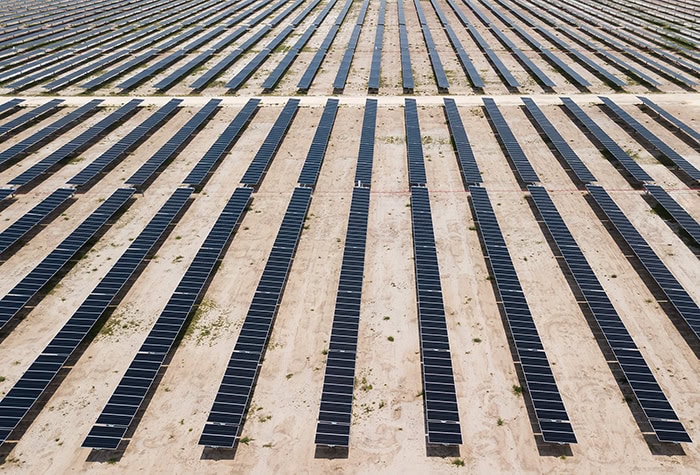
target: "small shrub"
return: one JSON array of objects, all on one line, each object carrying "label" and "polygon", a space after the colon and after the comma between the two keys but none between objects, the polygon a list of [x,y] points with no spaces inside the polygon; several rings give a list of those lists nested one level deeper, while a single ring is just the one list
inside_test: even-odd
[{"label": "small shrub", "polygon": [[514,394],[517,395],[522,395],[523,390],[521,386],[515,385],[513,385],[512,388]]}]

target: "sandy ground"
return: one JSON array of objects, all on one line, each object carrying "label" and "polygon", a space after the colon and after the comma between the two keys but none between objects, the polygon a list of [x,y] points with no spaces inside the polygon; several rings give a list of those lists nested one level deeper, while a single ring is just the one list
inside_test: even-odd
[{"label": "sandy ground", "polygon": [[[511,389],[519,383],[438,98],[419,97],[420,118],[443,290],[465,444],[451,457],[426,457],[402,97],[380,97],[355,393],[354,417],[348,459],[316,457],[313,441],[363,114],[360,98],[343,99],[243,433],[252,440],[240,446],[234,459],[205,457],[196,444],[319,120],[323,102],[319,96],[302,98],[302,106],[194,318],[124,453],[116,462],[79,447],[281,110],[284,97],[263,97],[264,105],[99,333],[13,449],[0,469],[9,473],[555,473],[696,472],[700,465],[698,443],[683,444],[684,455],[655,455],[645,441],[476,98],[458,98],[459,110],[580,443],[573,446],[568,457],[542,456],[535,442],[524,400]],[[520,108],[518,96],[497,96],[497,103],[693,439],[698,439],[700,362]],[[8,391],[245,103],[245,98],[226,97],[221,111],[1,343],[1,391]],[[694,254],[567,117],[551,97],[535,96],[536,101],[695,300],[700,301],[700,267]],[[187,97],[183,110],[3,263],[0,292],[3,296],[203,105],[203,98]],[[697,219],[700,219],[698,196],[591,102],[595,96],[576,96],[587,112]],[[149,115],[144,109],[0,212],[0,232]],[[613,98],[697,167],[700,153],[642,111],[632,95]],[[0,174],[3,183],[109,113],[105,109]],[[690,124],[699,109],[695,95],[653,96],[657,103]],[[11,137],[2,147],[10,146],[59,116],[45,120]],[[89,99],[81,96],[67,100],[69,109]],[[167,97],[146,97],[151,110]],[[114,97],[105,102],[114,107],[128,98]],[[28,98],[28,107],[47,99]]]}]

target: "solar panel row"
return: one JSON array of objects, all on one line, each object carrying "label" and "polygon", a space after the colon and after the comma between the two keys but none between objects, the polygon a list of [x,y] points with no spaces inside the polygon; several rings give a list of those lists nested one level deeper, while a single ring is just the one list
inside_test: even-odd
[{"label": "solar panel row", "polygon": [[355,177],[354,182],[356,186],[369,188],[371,186],[373,163],[375,140],[375,134],[377,111],[377,100],[373,99],[367,99],[365,105],[360,144]]},{"label": "solar panel row", "polygon": [[576,443],[576,438],[539,335],[512,261],[504,238],[499,226],[486,189],[470,185],[469,190],[478,231],[485,247],[486,254],[498,291],[508,324],[506,328],[512,338],[541,433],[545,442],[560,443]]},{"label": "solar panel row", "polygon": [[431,64],[436,81],[439,93],[449,93],[449,83],[432,36],[427,20],[420,4],[419,0],[414,0],[414,4],[419,20],[420,26],[428,52],[428,56]]},{"label": "solar panel row", "polygon": [[364,268],[370,193],[369,188],[355,187],[353,191],[338,288],[325,372],[315,439],[316,445],[348,447],[351,425],[353,393],[355,381],[355,372]]},{"label": "solar panel row", "polygon": [[258,150],[247,170],[241,180],[241,183],[253,187],[257,187],[261,182],[265,173],[277,151],[298,109],[300,101],[297,99],[290,99],[287,102],[264,141]]},{"label": "solar panel row", "polygon": [[0,255],[4,254],[30,232],[40,224],[46,221],[48,217],[64,204],[67,200],[73,196],[75,190],[63,188],[54,192],[12,224],[0,233]]},{"label": "solar panel row", "polygon": [[377,100],[367,99],[357,162],[357,167],[346,236],[342,263],[331,334],[316,432],[315,443],[319,445],[336,446],[348,446],[352,411],[352,403],[363,278],[372,168],[373,164],[377,105]]},{"label": "solar panel row", "polygon": [[454,99],[446,98],[444,100],[445,113],[450,134],[453,141],[463,179],[466,186],[482,183],[481,172],[475,159],[473,151],[465,130],[458,110]]},{"label": "solar panel row", "polygon": [[700,134],[692,128],[659,106],[649,99],[644,97],[638,96],[647,110],[652,111],[673,125],[700,144]]},{"label": "solar panel row", "polygon": [[411,210],[417,297],[419,330],[423,383],[423,394],[427,433],[428,444],[457,445],[462,443],[459,415],[450,348],[437,257],[428,189],[424,187],[411,187]]},{"label": "solar panel row", "polygon": [[406,27],[404,7],[402,2],[397,2],[399,30],[400,50],[401,67],[402,75],[402,82],[403,92],[407,94],[412,94],[414,89],[414,81],[410,57],[410,45],[408,41],[408,35]]},{"label": "solar panel row", "polygon": [[4,201],[10,197],[14,194],[15,190],[13,189],[2,188],[1,190],[0,188],[0,201]]},{"label": "solar panel row", "polygon": [[62,146],[57,150],[36,163],[19,175],[8,182],[10,185],[24,186],[33,182],[56,166],[61,162],[74,156],[95,144],[101,136],[125,120],[136,111],[142,99],[135,99],[130,101],[125,105],[121,107]]},{"label": "solar panel row", "polygon": [[350,66],[358,43],[362,28],[369,4],[369,0],[364,0],[360,8],[357,19],[350,38],[348,42],[336,76],[333,83],[334,93],[342,93],[344,89],[350,70]]},{"label": "solar panel row", "polygon": [[153,155],[124,183],[138,187],[142,187],[153,179],[160,168],[167,162],[175,157],[187,144],[205,124],[209,120],[215,115],[222,100],[220,99],[212,99],[203,107],[180,129]]},{"label": "solar panel row", "polygon": [[0,114],[4,114],[10,112],[14,109],[20,106],[20,104],[25,101],[23,99],[15,98],[0,104]]},{"label": "solar panel row", "polygon": [[277,311],[288,276],[311,199],[311,188],[297,187],[294,191],[243,324],[223,378],[198,444],[213,447],[233,447],[240,434],[248,409]]},{"label": "solar panel row", "polygon": [[377,94],[380,86],[381,60],[383,48],[383,39],[385,22],[386,8],[386,0],[380,0],[379,10],[373,50],[369,77],[368,82],[368,92],[372,94]]},{"label": "solar panel row", "polygon": [[579,181],[584,184],[597,181],[595,177],[586,166],[570,146],[531,98],[523,97],[522,100],[531,116],[541,129],[560,155],[566,162],[576,176]]},{"label": "solar panel row", "polygon": [[692,239],[695,243],[695,245],[700,246],[700,226],[690,214],[667,193],[661,186],[648,184],[644,187],[653,197],[671,216]]},{"label": "solar panel row", "polygon": [[257,111],[260,99],[250,99],[209,149],[202,157],[184,180],[183,183],[198,188],[202,187],[207,177],[218,163],[226,154],[237,141]]},{"label": "solar panel row", "polygon": [[131,151],[144,141],[149,135],[158,129],[177,112],[178,107],[183,101],[180,99],[172,99],[141,123],[125,136],[99,156],[73,177],[67,181],[67,184],[73,185],[79,187],[87,185],[91,182],[100,174],[104,172],[124,158]]},{"label": "solar panel row", "polygon": [[299,186],[307,186],[313,188],[316,184],[328,143],[335,121],[337,113],[339,101],[336,99],[328,99],[317,128],[298,180]]},{"label": "solar panel row", "polygon": [[121,210],[134,193],[133,189],[119,188],[95,210],[66,238],[0,300],[0,329],[5,328],[9,322],[19,314],[24,308],[40,291],[47,284],[91,241],[104,227],[109,220],[120,210]]},{"label": "solar panel row", "polygon": [[639,350],[579,247],[544,188],[530,185],[528,189],[537,208],[574,279],[597,323],[604,335],[637,400],[660,441],[665,442],[692,442]]},{"label": "solar panel row", "polygon": [[338,15],[335,21],[313,57],[299,81],[297,85],[299,92],[307,92],[320,68],[349,10],[354,0],[348,0]]},{"label": "solar panel row", "polygon": [[656,149],[657,151],[670,160],[687,175],[696,182],[700,182],[700,172],[697,168],[639,122],[623,109],[610,99],[606,97],[599,96],[599,98],[608,109],[634,131],[642,137]]},{"label": "solar panel row", "polygon": [[700,338],[700,309],[683,287],[628,219],[605,190],[599,186],[588,185],[587,188],[589,193],[608,218],[617,231],[632,250],[648,273],[658,285],[681,317],[683,318],[694,334],[696,340]]},{"label": "solar panel row", "polygon": [[181,188],[176,190],[105,276],[58,332],[0,402],[0,444],[6,441],[13,430],[27,418],[29,412],[42,397],[58,374],[65,366],[68,360],[88,337],[117,296],[138,274],[143,262],[152,252],[186,204],[194,190],[187,188]]},{"label": "solar panel row", "polygon": [[189,316],[202,296],[203,291],[233,234],[250,200],[252,188],[237,188],[231,197],[197,253],[167,304],[155,323],[88,435],[81,446],[96,449],[116,449],[133,423],[136,415],[154,384],[158,373],[185,327]]},{"label": "solar panel row", "polygon": [[409,182],[409,186],[417,186],[426,185],[427,181],[425,169],[422,145],[422,140],[419,122],[416,101],[415,99],[406,99],[404,113],[408,162]]},{"label": "solar panel row", "polygon": [[23,154],[29,153],[44,142],[76,125],[86,118],[90,114],[94,112],[102,100],[97,99],[91,101],[48,125],[30,136],[11,146],[0,153],[0,166],[17,159]]},{"label": "solar panel row", "polygon": [[566,109],[570,111],[585,129],[589,131],[603,147],[628,173],[637,184],[654,181],[652,177],[636,162],[611,138],[604,132],[602,128],[598,125],[570,98],[564,97],[561,99]]},{"label": "solar panel row", "polygon": [[509,158],[515,166],[519,177],[522,182],[526,184],[536,183],[540,181],[539,177],[530,163],[495,102],[492,98],[483,98],[484,103],[488,117],[491,123],[495,127],[497,137],[504,147]]},{"label": "solar panel row", "polygon": [[59,105],[65,102],[61,99],[54,99],[50,101],[32,109],[18,117],[5,123],[0,126],[0,138],[4,140],[12,133],[16,133],[20,128],[49,114],[56,111]]}]

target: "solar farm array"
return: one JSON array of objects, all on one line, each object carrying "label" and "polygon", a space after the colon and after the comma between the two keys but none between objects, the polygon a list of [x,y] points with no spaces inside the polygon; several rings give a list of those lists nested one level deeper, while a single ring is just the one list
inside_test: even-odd
[{"label": "solar farm array", "polygon": [[[414,99],[341,103],[335,99],[186,99],[122,99],[107,106],[92,98],[67,107],[49,99],[27,105],[6,101],[1,243],[4,275],[0,303],[4,351],[0,435],[11,457],[39,444],[41,452],[95,449],[97,460],[125,460],[145,443],[169,448],[174,437],[188,452],[234,450],[233,460],[245,459],[251,440],[261,440],[258,451],[292,438],[303,447],[345,452],[351,459],[366,450],[377,429],[400,431],[406,445],[447,451],[511,434],[532,450],[574,455],[621,436],[647,457],[670,446],[686,452],[688,464],[696,463],[696,402],[691,388],[698,382],[699,317],[698,142],[687,110],[631,96],[591,100],[570,98],[452,99],[421,106]],[[489,403],[474,404],[475,393]]]},{"label": "solar farm array", "polygon": [[646,2],[574,0],[437,0],[408,2],[356,0],[244,0],[157,0],[52,2],[30,1],[6,1],[0,17],[0,88],[4,93],[23,94],[194,94],[290,95],[298,92],[319,95],[342,93],[351,95],[415,93],[421,95],[440,93],[465,94],[542,93],[680,92],[697,90],[700,34],[695,3],[675,0],[649,10]]},{"label": "solar farm array", "polygon": [[698,472],[700,358],[700,159],[697,4],[689,1],[495,0],[250,0],[10,1],[0,14],[0,161],[0,458],[6,469],[31,473],[109,470],[163,472],[179,465],[194,473],[381,472]]}]

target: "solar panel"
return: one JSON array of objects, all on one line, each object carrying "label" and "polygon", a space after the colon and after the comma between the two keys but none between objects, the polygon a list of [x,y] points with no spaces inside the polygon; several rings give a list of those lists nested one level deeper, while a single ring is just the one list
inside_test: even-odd
[{"label": "solar panel", "polygon": [[531,184],[541,181],[530,163],[500,111],[492,98],[482,98],[489,118],[491,122],[496,129],[498,139],[503,145],[509,158],[514,164],[519,177],[525,184]]},{"label": "solar panel", "polygon": [[354,29],[348,42],[337,73],[333,83],[334,93],[342,93],[346,83],[353,57],[355,52],[369,4],[369,0],[364,0],[360,8]]},{"label": "solar panel", "polygon": [[102,100],[93,100],[46,126],[32,135],[11,146],[0,153],[0,165],[8,163],[33,150],[43,142],[65,131],[79,123],[95,110]]},{"label": "solar panel", "polygon": [[215,115],[222,100],[220,99],[211,99],[179,130],[143,165],[124,183],[141,188],[154,179],[155,175],[168,161],[172,159],[182,150],[204,125],[209,120]]},{"label": "solar panel", "polygon": [[355,187],[353,191],[338,288],[325,372],[315,439],[317,445],[348,447],[352,413],[352,403],[362,289],[370,192],[369,188]]},{"label": "solar panel", "polygon": [[403,2],[398,2],[398,8],[399,35],[400,43],[400,53],[402,77],[402,82],[403,92],[406,94],[412,94],[414,89],[414,81],[410,57],[410,45],[408,41],[408,35],[405,22],[405,15]]},{"label": "solar panel", "polygon": [[700,171],[694,166],[679,154],[620,107],[607,97],[599,97],[610,111],[624,122],[628,126],[653,146],[657,151],[670,160],[692,179],[696,181],[700,181]]},{"label": "solar panel", "polygon": [[424,187],[411,187],[411,207],[418,313],[423,381],[423,392],[428,444],[459,445],[462,441],[451,357],[434,235],[428,190]]},{"label": "solar panel", "polygon": [[297,188],[294,191],[266,264],[251,304],[242,326],[224,376],[198,444],[210,447],[233,447],[241,431],[254,389],[276,314],[284,289],[311,199],[311,188]]},{"label": "solar panel", "polygon": [[679,129],[700,144],[700,133],[697,132],[692,128],[659,106],[649,99],[644,97],[638,96],[638,97],[647,108],[647,110],[651,110]]},{"label": "solar panel", "polygon": [[409,186],[413,186],[426,185],[427,181],[425,169],[421,134],[416,103],[416,99],[406,99],[404,112],[409,176]]},{"label": "solar panel", "polygon": [[[27,415],[55,379],[60,370],[64,369],[67,361],[76,353],[83,342],[87,339],[116,297],[121,292],[137,277],[144,261],[151,254],[190,198],[193,190],[189,188],[179,188],[171,196],[88,296],[53,338],[0,402],[0,444],[4,443],[12,431],[29,416]],[[27,397],[26,391],[31,391],[31,396]]]},{"label": "solar panel", "polygon": [[339,103],[337,99],[328,99],[323,112],[299,177],[298,182],[299,186],[307,186],[313,188],[316,184],[328,143],[336,118]]},{"label": "solar panel", "polygon": [[203,293],[204,288],[232,237],[251,198],[252,188],[237,188],[232,195],[170,299],[158,318],[88,435],[82,443],[82,447],[97,449],[116,449],[129,428],[133,425],[135,416],[144,403],[146,397],[155,384],[155,380],[167,357],[185,328],[189,317]]},{"label": "solar panel", "polygon": [[49,114],[57,110],[59,105],[65,102],[61,99],[54,99],[46,103],[32,109],[18,117],[0,125],[0,139],[6,139],[11,134],[17,132],[20,128]]},{"label": "solar panel", "polygon": [[657,185],[648,184],[644,187],[653,197],[671,216],[692,239],[696,245],[700,246],[700,226],[690,214],[667,193],[662,187]]},{"label": "solar panel", "polygon": [[100,137],[134,113],[139,105],[143,101],[140,99],[134,99],[110,114],[99,122],[62,146],[57,150],[35,164],[19,175],[8,182],[10,185],[24,186],[36,180],[56,166],[62,161],[72,157],[93,145],[98,141]]},{"label": "solar panel", "polygon": [[383,38],[385,22],[386,8],[386,0],[380,0],[379,10],[373,50],[369,77],[368,82],[368,91],[371,93],[377,93],[379,89],[380,85],[381,59],[383,47]]},{"label": "solar panel", "polygon": [[75,194],[73,189],[58,189],[0,233],[0,255],[5,254],[10,248],[16,244],[33,229],[43,222],[62,205]]},{"label": "solar panel", "polygon": [[653,181],[653,178],[638,164],[616,143],[575,103],[570,98],[564,97],[560,98],[564,105],[575,117],[585,129],[589,131],[610,155],[626,170],[633,180],[640,184],[649,181]]},{"label": "solar panel", "polygon": [[581,183],[585,183],[584,184],[597,181],[595,177],[552,124],[531,98],[523,97],[522,100],[531,116],[538,125],[543,131],[549,140],[554,146],[559,154],[566,162]]},{"label": "solar panel", "polygon": [[377,101],[373,99],[367,99],[365,103],[364,115],[362,127],[360,144],[355,177],[355,186],[367,187],[371,186],[376,128],[377,106]]},{"label": "solar panel", "polygon": [[481,172],[475,159],[473,152],[454,99],[448,98],[444,99],[445,112],[447,123],[456,151],[458,161],[464,182],[467,185],[478,184],[482,183]]},{"label": "solar panel", "polygon": [[250,99],[209,149],[199,161],[188,175],[183,181],[183,183],[199,188],[204,184],[206,178],[219,161],[224,157],[239,138],[257,111],[260,99]]},{"label": "solar panel", "polygon": [[691,442],[690,438],[670,404],[650,369],[593,271],[544,188],[530,185],[528,189],[543,220],[573,277],[607,342],[636,398],[660,441],[665,442]]},{"label": "solar panel", "polygon": [[0,201],[6,200],[7,199],[12,196],[15,192],[15,190],[14,189],[10,189],[2,188],[4,189],[0,189]]},{"label": "solar panel", "polygon": [[696,340],[700,338],[700,309],[678,281],[627,218],[604,189],[599,186],[588,185],[587,188],[589,193],[608,218],[617,231],[632,250],[648,273],[661,289],[678,313],[686,322],[694,334]]},{"label": "solar panel", "polygon": [[0,300],[0,330],[5,328],[7,324],[23,310],[29,301],[71,261],[107,223],[124,206],[134,193],[132,189],[119,188],[93,212],[65,239],[25,277]]},{"label": "solar panel", "polygon": [[506,330],[513,340],[519,361],[541,433],[545,442],[569,444],[577,441],[553,374],[523,291],[518,278],[486,189],[471,185],[469,189],[475,220],[478,225],[477,229],[483,241],[490,268],[498,290],[508,324]]},{"label": "solar panel", "polygon": [[79,187],[87,185],[91,182],[100,174],[104,172],[127,156],[128,153],[134,149],[140,144],[152,133],[157,130],[172,117],[177,110],[179,105],[183,102],[181,99],[172,99],[141,123],[125,136],[94,160],[66,183]]},{"label": "solar panel", "polygon": [[242,184],[255,187],[261,183],[265,173],[276,153],[298,109],[299,103],[299,99],[289,99],[286,104],[252,161],[241,180]]}]

